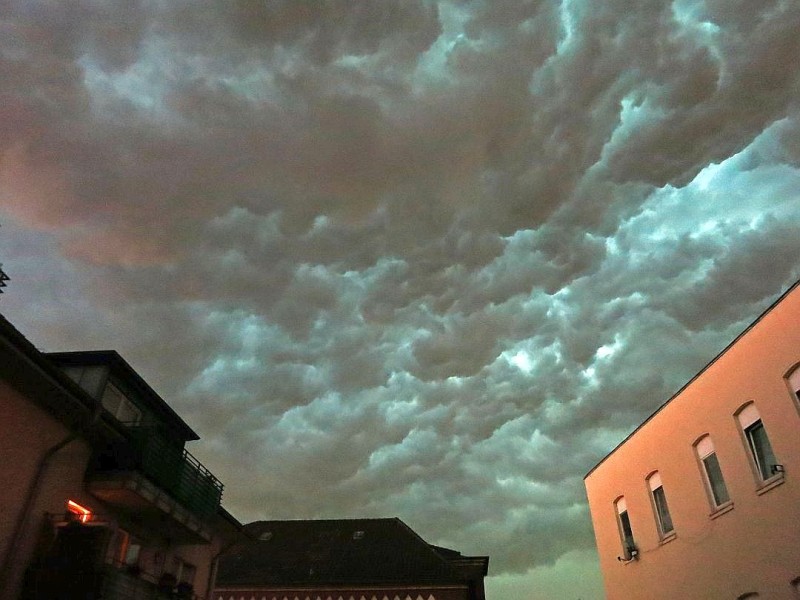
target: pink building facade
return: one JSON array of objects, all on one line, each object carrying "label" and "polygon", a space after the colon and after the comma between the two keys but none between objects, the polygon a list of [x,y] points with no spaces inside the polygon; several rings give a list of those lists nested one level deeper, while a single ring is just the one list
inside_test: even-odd
[{"label": "pink building facade", "polygon": [[800,288],[797,283],[721,353],[587,474],[585,482],[606,591],[608,599],[741,598],[800,599],[800,397]]}]

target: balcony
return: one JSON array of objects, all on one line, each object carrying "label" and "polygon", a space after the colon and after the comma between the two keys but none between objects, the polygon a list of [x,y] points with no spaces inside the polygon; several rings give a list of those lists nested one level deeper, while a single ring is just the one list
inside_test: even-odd
[{"label": "balcony", "polygon": [[206,541],[210,539],[209,519],[215,514],[220,504],[223,487],[222,483],[192,455],[179,445],[172,443],[161,427],[155,426],[131,426],[126,428],[129,440],[109,446],[95,456],[93,471],[90,476],[89,492],[119,509],[132,511],[145,516],[149,513],[162,521],[161,526],[173,529],[170,533],[180,539],[189,542],[194,535]]}]

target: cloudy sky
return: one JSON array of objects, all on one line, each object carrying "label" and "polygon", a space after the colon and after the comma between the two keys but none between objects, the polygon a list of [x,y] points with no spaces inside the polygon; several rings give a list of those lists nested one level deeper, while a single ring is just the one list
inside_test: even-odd
[{"label": "cloudy sky", "polygon": [[239,519],[399,516],[429,541],[491,557],[491,599],[600,598],[601,586],[582,481],[586,471],[704,364],[800,274],[800,4],[792,0],[473,0],[0,0],[0,258],[11,279],[0,310],[42,350],[115,348],[128,359],[203,437],[191,450],[225,482],[225,504]]}]

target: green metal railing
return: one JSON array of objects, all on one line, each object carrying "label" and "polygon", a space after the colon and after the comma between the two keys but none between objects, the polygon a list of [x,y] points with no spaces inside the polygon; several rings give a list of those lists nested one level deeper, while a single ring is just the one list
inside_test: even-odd
[{"label": "green metal railing", "polygon": [[167,492],[182,505],[200,518],[207,518],[214,514],[220,505],[223,488],[223,484],[190,453],[179,445],[171,442],[160,426],[131,426],[127,428],[136,451],[139,468],[145,476]]}]

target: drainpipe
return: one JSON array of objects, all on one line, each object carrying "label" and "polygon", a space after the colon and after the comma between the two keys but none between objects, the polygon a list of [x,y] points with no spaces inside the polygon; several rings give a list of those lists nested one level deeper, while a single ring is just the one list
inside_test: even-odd
[{"label": "drainpipe", "polygon": [[[0,568],[0,590],[6,590],[8,586],[12,559],[16,555],[23,540],[32,509],[41,487],[46,470],[54,456],[60,451],[76,439],[83,433],[87,432],[97,421],[102,411],[102,405],[97,401],[91,420],[83,427],[72,432],[45,452],[40,460],[35,474],[28,489],[21,513],[17,520],[9,545]],[[4,591],[2,598],[10,600],[10,596]]]},{"label": "drainpipe", "polygon": [[244,543],[240,539],[222,547],[213,557],[211,563],[208,576],[206,598],[208,600],[213,600],[212,596],[213,592],[213,586],[215,585],[218,568],[218,562],[221,555],[238,545]]}]

